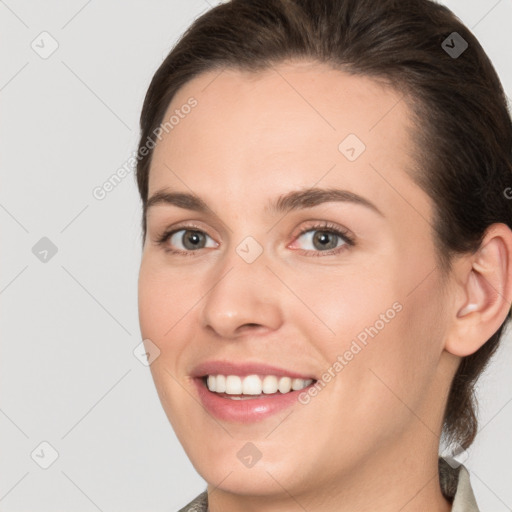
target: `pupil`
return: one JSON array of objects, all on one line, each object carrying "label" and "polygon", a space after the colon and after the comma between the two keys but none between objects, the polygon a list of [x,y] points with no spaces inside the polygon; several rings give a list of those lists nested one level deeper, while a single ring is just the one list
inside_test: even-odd
[{"label": "pupil", "polygon": [[[185,232],[183,237],[184,241],[184,246],[189,249],[197,249],[198,245],[198,243],[202,237],[202,233],[196,231],[192,231],[188,230],[190,231]],[[190,247],[186,245],[190,242],[192,242],[191,243]],[[187,233],[191,233],[187,236],[186,235]]]},{"label": "pupil", "polygon": [[313,241],[315,242],[319,242],[321,244],[321,248],[326,248],[326,247],[330,249],[336,247],[335,236],[333,236],[331,242],[330,246],[328,245],[329,243],[329,236],[331,236],[331,233],[325,232],[317,232],[317,234],[313,237]]}]

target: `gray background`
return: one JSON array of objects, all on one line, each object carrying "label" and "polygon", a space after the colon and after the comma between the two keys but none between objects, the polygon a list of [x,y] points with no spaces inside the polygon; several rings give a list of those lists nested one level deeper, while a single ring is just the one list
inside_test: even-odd
[{"label": "gray background", "polygon": [[[94,198],[91,190],[105,182],[136,150],[139,116],[144,94],[155,70],[191,21],[218,2],[194,1],[37,1],[0,0],[1,65],[0,84],[2,107],[0,145],[1,164],[0,217],[2,232],[0,278],[1,323],[0,392],[0,510],[4,512],[39,511],[176,511],[207,486],[196,473],[177,440],[160,405],[148,368],[132,354],[141,340],[137,311],[137,277],[140,258],[140,207],[133,171],[101,201]],[[512,371],[512,350],[508,334],[501,350],[479,384],[481,431],[474,446],[464,457],[482,512],[512,510]],[[479,38],[498,71],[508,95],[512,97],[512,0],[459,0],[445,2]],[[41,262],[31,249],[45,236],[58,248]],[[40,443],[47,442],[58,452],[58,459],[45,470],[39,465],[51,463],[51,449]],[[38,52],[49,51],[54,43],[58,50],[45,59],[30,46],[34,40]],[[38,35],[47,30],[51,37]]]}]

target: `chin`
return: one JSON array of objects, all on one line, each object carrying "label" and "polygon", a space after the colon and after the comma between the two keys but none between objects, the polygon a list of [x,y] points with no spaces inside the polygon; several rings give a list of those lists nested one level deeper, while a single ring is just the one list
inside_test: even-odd
[{"label": "chin", "polygon": [[[216,468],[204,468],[206,471],[197,471],[201,476],[212,488],[239,495],[266,496],[270,497],[279,495],[283,493],[283,488],[289,491],[293,488],[293,484],[287,476],[279,473],[262,465],[259,469],[253,468],[248,469],[234,468],[227,465],[222,465]],[[289,473],[293,473],[292,469]]]}]

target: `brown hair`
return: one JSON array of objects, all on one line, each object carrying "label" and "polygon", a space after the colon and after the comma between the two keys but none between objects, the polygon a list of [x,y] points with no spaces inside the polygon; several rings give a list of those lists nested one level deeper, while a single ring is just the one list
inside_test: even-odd
[{"label": "brown hair", "polygon": [[[146,234],[146,208],[152,151],[140,153],[162,121],[167,108],[179,88],[194,77],[206,71],[231,68],[256,72],[287,60],[304,59],[323,62],[352,74],[368,76],[385,81],[401,92],[411,108],[417,130],[411,135],[415,142],[417,169],[410,177],[432,198],[435,208],[433,229],[440,269],[445,274],[450,271],[452,255],[477,251],[487,230],[492,223],[504,223],[512,227],[512,203],[504,197],[504,191],[512,182],[512,124],[505,95],[495,69],[476,38],[449,9],[430,0],[234,0],[209,10],[190,26],[155,73],[146,95],[140,119],[141,133],[137,171],[137,181],[143,205],[143,244]],[[510,318],[511,312],[493,336],[475,353],[462,359],[451,386],[444,417],[443,434],[449,443],[457,443],[465,450],[473,441],[477,432],[475,382],[497,349],[503,331]],[[449,55],[442,43],[456,31],[469,45],[460,56]],[[450,48],[456,44],[448,38]]]}]

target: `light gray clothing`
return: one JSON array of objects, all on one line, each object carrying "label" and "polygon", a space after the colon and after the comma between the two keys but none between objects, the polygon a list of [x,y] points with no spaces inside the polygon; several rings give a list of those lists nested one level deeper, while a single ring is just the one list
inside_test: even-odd
[{"label": "light gray clothing", "polygon": [[[439,469],[440,483],[443,494],[452,504],[451,512],[480,512],[471,486],[469,474],[466,468],[462,464],[457,467],[453,467],[444,459],[439,456]],[[208,507],[208,497],[206,489],[187,505],[177,512],[209,512]]]}]

